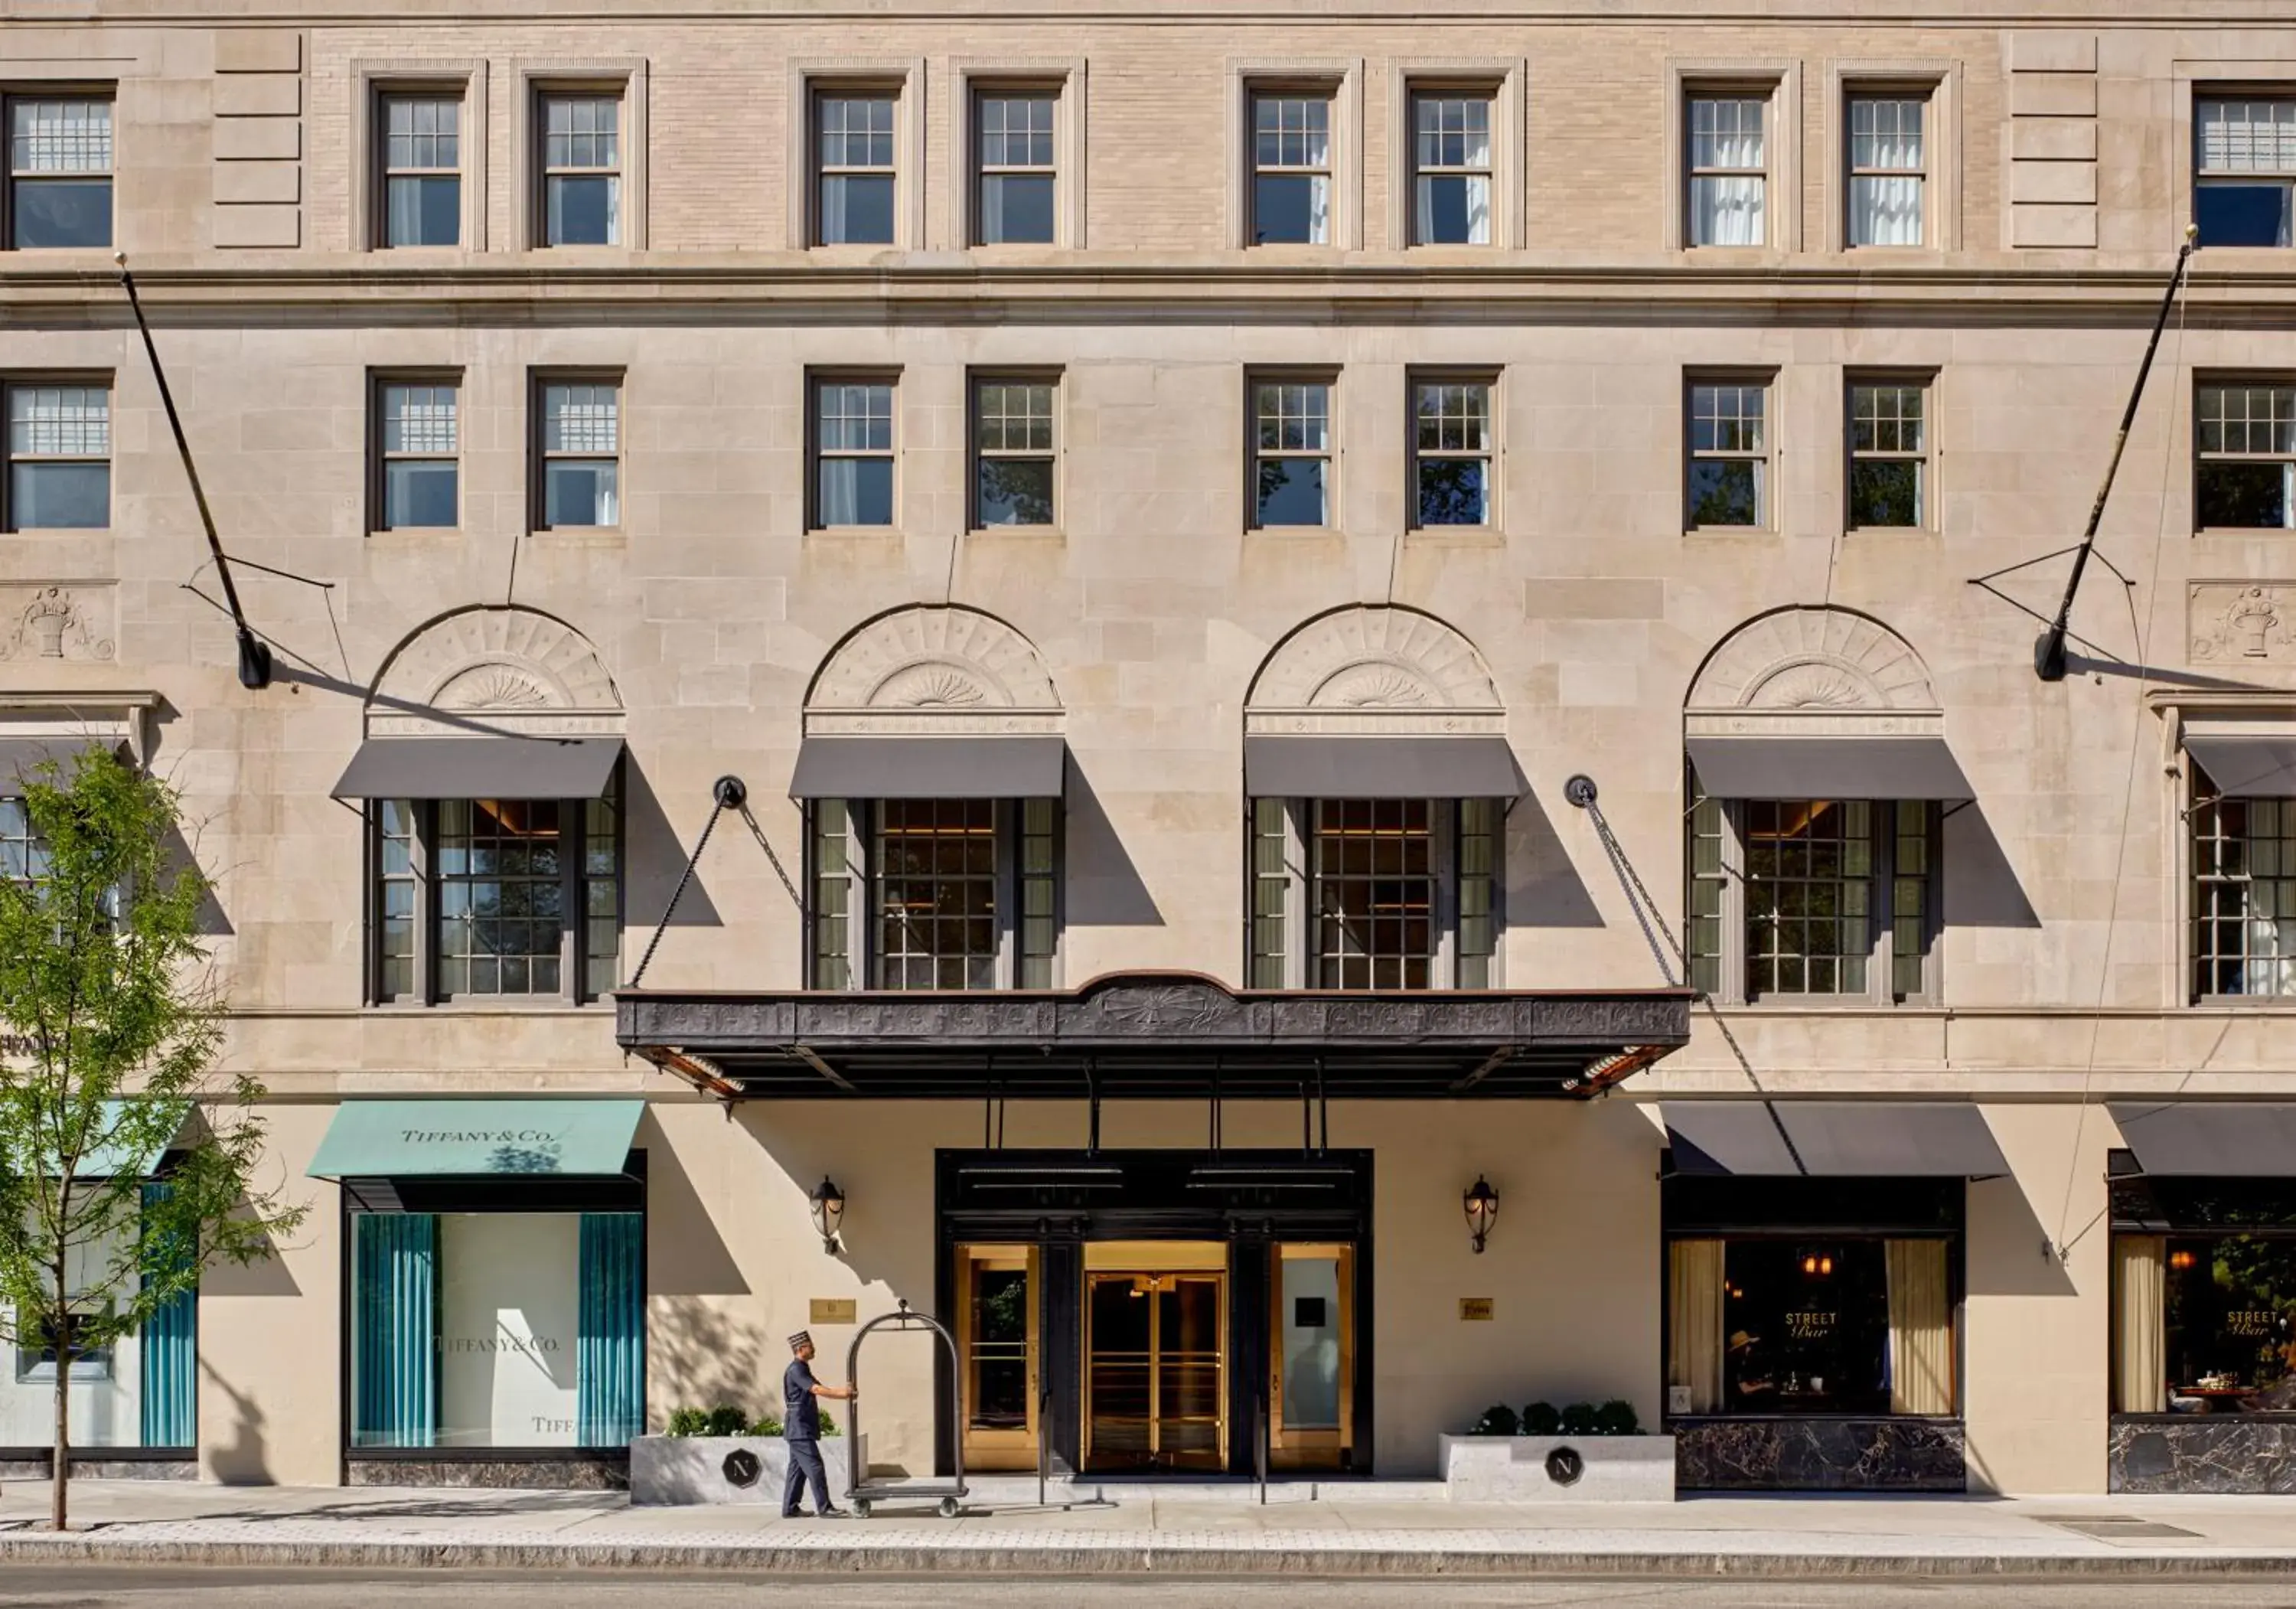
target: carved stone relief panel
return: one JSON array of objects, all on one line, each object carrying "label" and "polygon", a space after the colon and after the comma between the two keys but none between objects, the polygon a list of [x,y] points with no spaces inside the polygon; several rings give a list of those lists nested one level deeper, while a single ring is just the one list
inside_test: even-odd
[{"label": "carved stone relief panel", "polygon": [[2188,602],[2188,638],[2192,662],[2220,664],[2296,662],[2296,581],[2196,581],[2190,584]]},{"label": "carved stone relief panel", "polygon": [[1256,677],[1247,701],[1247,730],[1257,732],[1371,731],[1437,733],[1504,731],[1504,706],[1490,672],[1474,646],[1452,626],[1418,611],[1389,606],[1357,606],[1322,615],[1297,629],[1275,646]]},{"label": "carved stone relief panel", "polygon": [[368,707],[369,730],[373,734],[467,730],[471,716],[483,716],[488,728],[567,735],[619,730],[619,695],[600,655],[582,633],[553,617],[517,607],[480,607],[458,612],[422,628],[401,644],[383,667]]},{"label": "carved stone relief panel", "polygon": [[0,587],[0,660],[27,661],[38,660],[108,661],[116,658],[116,588],[108,584],[65,584]]},{"label": "carved stone relief panel", "polygon": [[1798,606],[1772,612],[1739,628],[1710,655],[1693,683],[1687,706],[1693,710],[1751,708],[1816,711],[1935,710],[1939,703],[1926,669],[1911,646],[1888,627],[1852,611],[1828,607]]},{"label": "carved stone relief panel", "polygon": [[816,676],[807,702],[807,730],[816,735],[834,733],[1058,731],[1060,699],[1038,651],[1024,636],[992,616],[958,606],[921,606],[895,612],[867,622],[835,647]]}]

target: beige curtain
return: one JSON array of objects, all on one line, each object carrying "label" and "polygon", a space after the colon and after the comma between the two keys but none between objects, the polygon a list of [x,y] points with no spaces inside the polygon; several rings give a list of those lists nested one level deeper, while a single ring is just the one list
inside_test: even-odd
[{"label": "beige curtain", "polygon": [[1717,1240],[1677,1240],[1671,1243],[1669,1273],[1670,1333],[1669,1337],[1668,1377],[1669,1386],[1688,1386],[1692,1413],[1718,1412],[1722,1399],[1724,1346],[1724,1242]]},{"label": "beige curtain", "polygon": [[2121,1412],[2161,1412],[2166,1410],[2165,1322],[2165,1239],[2159,1236],[2124,1235],[2113,1237],[2117,1295],[2116,1313],[2115,1407]]},{"label": "beige curtain", "polygon": [[1954,1412],[1954,1361],[1951,1310],[1948,1293],[1948,1245],[1940,1240],[1894,1240],[1884,1243],[1890,1321],[1891,1406],[1892,1413],[1940,1416]]}]

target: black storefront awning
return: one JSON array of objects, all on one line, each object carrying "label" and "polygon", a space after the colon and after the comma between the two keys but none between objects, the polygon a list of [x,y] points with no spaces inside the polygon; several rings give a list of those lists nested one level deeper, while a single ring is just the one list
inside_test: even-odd
[{"label": "black storefront awning", "polygon": [[898,735],[808,736],[803,740],[789,792],[792,799],[996,799],[1060,798],[1063,793],[1066,742],[1058,735],[972,734],[939,736]]},{"label": "black storefront awning", "polygon": [[1505,739],[1496,735],[1431,736],[1361,735],[1248,735],[1244,741],[1246,792],[1252,797],[1419,799],[1516,798],[1527,784]]},{"label": "black storefront awning", "polygon": [[1687,1043],[1691,994],[1683,990],[1403,992],[1237,991],[1194,973],[1136,973],[1101,978],[1071,991],[698,994],[642,990],[615,996],[620,1046],[719,1095],[731,1097],[1191,1098],[1259,1099],[1589,1096]]},{"label": "black storefront awning", "polygon": [[338,799],[470,799],[499,800],[598,799],[604,795],[625,745],[619,737],[569,738],[491,735],[373,738],[364,742],[332,792]]},{"label": "black storefront awning", "polygon": [[1710,798],[1758,800],[1969,800],[1975,794],[1942,737],[1841,735],[1692,735],[1685,746],[1703,792]]},{"label": "black storefront awning", "polygon": [[2296,1104],[2254,1102],[2109,1102],[2111,1115],[2144,1174],[2158,1177],[2296,1178]]},{"label": "black storefront awning", "polygon": [[2296,735],[2196,725],[2187,728],[2183,741],[2186,753],[2202,768],[2216,795],[2234,798],[2296,796]]},{"label": "black storefront awning", "polygon": [[1964,1103],[1919,1103],[1715,1100],[1666,1102],[1661,1108],[1669,1136],[1673,1172],[1693,1175],[1985,1178],[2005,1175],[2010,1170],[1979,1108]]}]

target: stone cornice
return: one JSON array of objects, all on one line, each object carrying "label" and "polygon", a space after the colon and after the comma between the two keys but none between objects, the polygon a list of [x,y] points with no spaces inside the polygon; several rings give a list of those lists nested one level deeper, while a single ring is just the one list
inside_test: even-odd
[{"label": "stone cornice", "polygon": [[[619,261],[577,265],[513,252],[408,271],[365,255],[312,253],[139,257],[137,280],[154,323],[185,325],[316,317],[357,308],[381,324],[658,322],[845,323],[865,308],[871,317],[925,322],[1013,318],[1090,324],[1172,317],[1209,323],[1659,324],[1694,321],[1827,324],[1847,316],[2008,324],[2126,324],[2151,318],[2169,259],[2120,253],[2073,264],[2006,252],[1879,268],[1827,258],[1725,266],[1665,257],[1603,260],[1527,253],[1472,264],[1423,262],[1382,254],[1318,266],[1263,263],[1240,254],[1166,257],[1082,252],[1034,264],[981,264],[962,254],[914,253],[858,266],[820,263],[797,252],[742,253],[631,253]],[[124,327],[127,320],[115,271],[92,253],[85,262],[0,266],[0,325],[71,322]],[[2235,264],[2192,275],[2186,316],[2194,328],[2296,324],[2296,266],[2243,252]]]}]

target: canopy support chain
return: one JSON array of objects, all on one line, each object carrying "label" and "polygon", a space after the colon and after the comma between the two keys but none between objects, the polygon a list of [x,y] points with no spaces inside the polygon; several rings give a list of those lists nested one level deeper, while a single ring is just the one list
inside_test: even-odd
[{"label": "canopy support chain", "polygon": [[746,799],[746,785],[736,776],[729,775],[720,776],[713,785],[713,809],[680,876],[660,919],[637,965],[625,987],[636,990],[667,931],[676,907],[692,881],[700,858],[721,816],[729,809],[741,809]]}]

